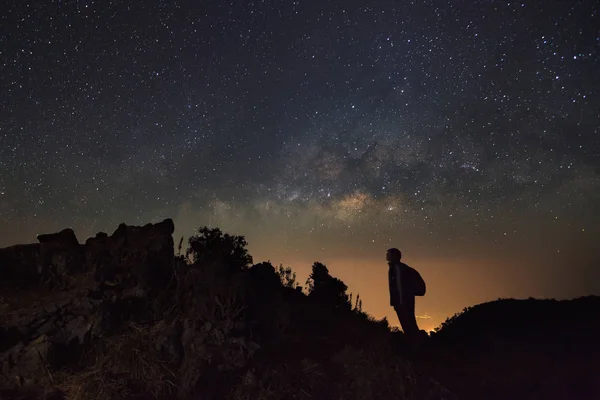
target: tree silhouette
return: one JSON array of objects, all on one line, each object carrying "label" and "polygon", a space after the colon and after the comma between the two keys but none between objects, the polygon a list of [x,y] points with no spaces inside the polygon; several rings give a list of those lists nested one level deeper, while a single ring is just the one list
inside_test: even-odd
[{"label": "tree silhouette", "polygon": [[277,272],[274,267],[269,260],[265,262],[262,262],[252,266],[249,271],[251,275],[257,284],[264,288],[274,289],[281,287],[281,282]]},{"label": "tree silhouette", "polygon": [[[353,311],[355,311],[359,313],[362,313],[362,299],[360,298],[360,294],[357,294],[355,302],[353,307]],[[352,297],[350,297],[350,302],[352,305]]]},{"label": "tree silhouette", "polygon": [[349,310],[351,306],[348,294],[346,294],[347,286],[341,280],[330,275],[327,267],[323,264],[319,262],[315,262],[312,267],[312,271],[307,281],[309,297],[318,301],[324,305],[336,308]]},{"label": "tree silhouette", "polygon": [[189,246],[186,252],[186,256],[196,265],[211,265],[216,264],[234,270],[243,270],[248,268],[252,263],[253,259],[246,248],[247,242],[244,236],[231,235],[224,233],[218,228],[209,228],[205,226],[198,229],[198,234],[189,238],[188,242]]},{"label": "tree silhouette", "polygon": [[283,267],[283,264],[280,264],[277,270],[277,274],[281,281],[282,286],[295,289],[297,285],[296,277],[296,273],[292,271],[291,267]]},{"label": "tree silhouette", "polygon": [[177,260],[185,261],[185,258],[182,253],[182,249],[183,245],[184,237],[182,236],[179,242],[178,247],[177,255],[175,256]]}]

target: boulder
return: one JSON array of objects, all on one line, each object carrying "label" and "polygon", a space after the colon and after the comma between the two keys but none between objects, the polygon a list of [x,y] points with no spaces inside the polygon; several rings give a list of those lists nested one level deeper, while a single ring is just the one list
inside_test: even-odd
[{"label": "boulder", "polygon": [[50,287],[54,287],[67,284],[69,279],[74,276],[85,271],[83,250],[76,237],[75,232],[71,229],[65,229],[57,233],[45,234],[38,235],[37,238],[40,243],[40,268],[42,283]]},{"label": "boulder", "polygon": [[59,286],[66,283],[68,277],[83,271],[84,263],[83,250],[72,229],[65,229],[57,233],[41,234],[37,236],[39,243],[12,246],[0,250],[0,285],[10,289],[20,289],[37,287],[41,284],[49,288]]},{"label": "boulder", "polygon": [[46,366],[46,362],[52,345],[46,335],[41,335],[25,345],[22,341],[14,346],[8,351],[0,354],[0,384],[4,389],[11,388],[25,388],[41,384],[50,377]]},{"label": "boulder", "polygon": [[0,290],[4,291],[8,289],[19,289],[25,287],[37,286],[39,282],[40,272],[40,244],[32,244],[16,245],[0,249]]},{"label": "boulder", "polygon": [[37,235],[38,241],[43,244],[50,244],[56,247],[66,247],[66,248],[79,246],[79,243],[73,230],[68,228],[57,233],[43,234]]},{"label": "boulder", "polygon": [[[167,219],[159,223],[146,225],[142,227],[121,224],[110,237],[105,234],[98,234],[94,239],[88,239],[84,248],[87,263],[95,272],[95,278],[97,282],[124,289],[136,287],[148,290],[162,287],[167,284],[171,275],[171,266],[174,255],[174,244],[172,236],[174,225],[172,219]],[[135,291],[141,295],[141,291]]]}]

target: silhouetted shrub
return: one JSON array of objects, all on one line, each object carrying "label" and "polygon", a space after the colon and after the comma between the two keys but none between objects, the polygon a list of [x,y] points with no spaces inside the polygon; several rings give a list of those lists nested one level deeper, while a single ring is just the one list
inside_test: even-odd
[{"label": "silhouetted shrub", "polygon": [[283,264],[280,264],[277,270],[277,273],[281,281],[281,284],[285,287],[292,288],[294,289],[298,287],[296,279],[296,273],[292,271],[291,267],[283,267]]},{"label": "silhouetted shrub", "polygon": [[188,242],[189,246],[185,255],[195,264],[205,266],[217,265],[230,271],[237,271],[247,269],[252,263],[252,257],[246,248],[247,242],[244,236],[231,235],[224,233],[218,228],[202,227],[198,229],[198,234],[189,238]]},{"label": "silhouetted shrub", "polygon": [[271,291],[281,288],[281,280],[274,267],[269,261],[256,264],[251,267],[249,271],[252,278],[254,284]]},{"label": "silhouetted shrub", "polygon": [[319,262],[315,262],[312,267],[312,271],[307,281],[309,297],[317,301],[324,306],[328,306],[338,309],[350,310],[351,306],[349,297],[346,293],[347,287],[340,279],[332,277],[329,273],[328,268],[323,264]]}]

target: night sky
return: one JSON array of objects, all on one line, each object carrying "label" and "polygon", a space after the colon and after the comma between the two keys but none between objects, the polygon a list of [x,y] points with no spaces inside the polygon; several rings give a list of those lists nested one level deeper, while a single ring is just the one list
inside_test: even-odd
[{"label": "night sky", "polygon": [[178,1],[5,0],[0,7],[0,246],[37,241],[34,236],[72,226],[81,242],[98,231],[112,232],[120,222],[139,225],[172,217],[176,225],[175,241],[202,225],[217,226],[229,233],[245,235],[256,262],[264,260],[293,266],[303,283],[313,262],[319,260],[363,298],[364,309],[378,318],[387,316],[394,325],[398,322],[388,300],[386,248],[400,247],[405,262],[420,271],[428,285],[428,294],[416,301],[420,327],[429,330],[466,306],[503,297],[576,297],[600,292],[600,2],[594,1],[320,1]]}]

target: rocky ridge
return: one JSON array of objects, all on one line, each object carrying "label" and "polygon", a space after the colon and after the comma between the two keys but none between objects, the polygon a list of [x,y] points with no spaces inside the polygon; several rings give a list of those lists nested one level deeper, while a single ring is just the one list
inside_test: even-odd
[{"label": "rocky ridge", "polygon": [[299,399],[365,398],[371,396],[382,398],[411,398],[446,399],[451,397],[443,388],[424,378],[425,384],[416,384],[408,362],[396,355],[387,325],[373,321],[364,314],[349,311],[336,315],[311,301],[301,291],[282,286],[272,266],[266,262],[224,277],[214,265],[193,265],[183,257],[174,255],[173,220],[138,227],[121,224],[112,235],[100,233],[80,244],[72,229],[38,236],[38,243],[8,247],[0,250],[0,398],[63,399],[159,399],[272,399],[292,396]]},{"label": "rocky ridge", "polygon": [[75,359],[91,341],[108,337],[118,326],[120,317],[116,309],[124,299],[143,298],[164,287],[172,273],[174,223],[169,219],[159,223],[138,227],[121,224],[112,235],[100,233],[80,245],[72,229],[66,229],[57,233],[38,235],[39,243],[13,246],[0,250],[0,291],[1,295],[0,336],[0,389],[9,390],[32,387],[53,381],[48,368],[59,369]]}]

